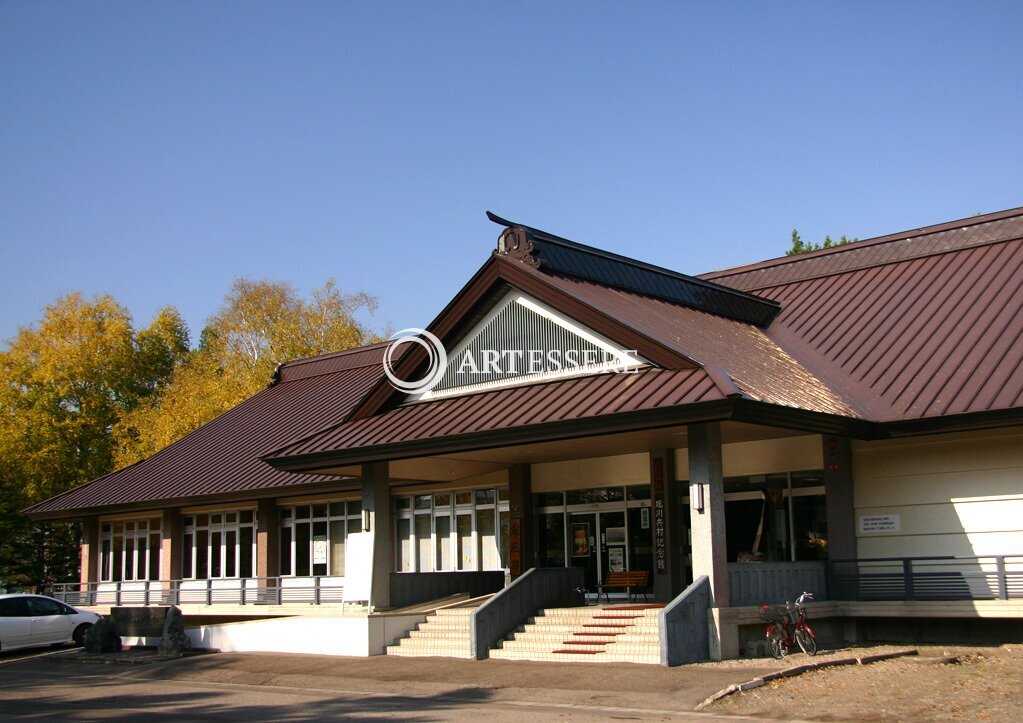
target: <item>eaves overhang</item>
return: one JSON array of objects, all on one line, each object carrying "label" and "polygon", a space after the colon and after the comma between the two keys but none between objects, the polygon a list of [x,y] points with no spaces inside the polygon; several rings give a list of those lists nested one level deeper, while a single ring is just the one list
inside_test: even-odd
[{"label": "eaves overhang", "polygon": [[738,397],[681,406],[650,409],[538,424],[521,427],[490,430],[426,439],[420,439],[345,449],[330,450],[284,457],[268,457],[263,460],[281,471],[310,472],[368,463],[500,448],[540,442],[564,441],[586,437],[663,428],[681,425],[720,421],[735,421],[774,426],[812,433],[831,434],[870,440],[878,435],[876,425],[862,420],[763,403]]}]

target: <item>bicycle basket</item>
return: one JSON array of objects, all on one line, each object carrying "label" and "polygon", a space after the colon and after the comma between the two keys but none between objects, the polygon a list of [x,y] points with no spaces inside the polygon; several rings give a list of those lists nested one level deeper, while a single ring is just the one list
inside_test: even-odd
[{"label": "bicycle basket", "polygon": [[761,620],[768,622],[782,622],[786,621],[787,615],[786,607],[782,605],[762,605],[759,610]]}]

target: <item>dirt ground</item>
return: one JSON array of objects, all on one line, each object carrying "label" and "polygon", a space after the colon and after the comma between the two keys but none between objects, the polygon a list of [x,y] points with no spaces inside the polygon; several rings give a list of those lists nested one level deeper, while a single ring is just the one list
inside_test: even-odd
[{"label": "dirt ground", "polygon": [[[821,720],[894,721],[976,720],[991,721],[1018,721],[1023,719],[1023,645],[1010,645],[1001,647],[969,648],[915,646],[921,655],[864,665],[829,668],[771,682],[763,687],[726,697],[703,710],[711,712],[783,719]],[[794,665],[801,664],[808,656],[794,655],[789,660]]]}]

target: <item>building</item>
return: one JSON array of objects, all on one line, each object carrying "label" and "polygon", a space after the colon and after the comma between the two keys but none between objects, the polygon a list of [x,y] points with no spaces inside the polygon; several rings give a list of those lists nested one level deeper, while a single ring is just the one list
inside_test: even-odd
[{"label": "building", "polygon": [[[524,612],[556,604],[579,587],[594,595],[614,571],[647,571],[653,599],[672,604],[661,613],[661,662],[734,655],[763,634],[755,606],[814,590],[820,601],[812,613],[836,636],[915,634],[918,623],[1002,638],[1020,635],[1023,611],[1023,265],[1023,207],[694,277],[646,264],[504,220],[497,249],[428,327],[448,351],[431,390],[399,392],[384,375],[386,344],[284,364],[267,389],[158,454],[30,508],[35,519],[83,519],[82,580],[58,591],[88,604],[176,602],[207,623],[231,614],[239,619],[312,613],[344,600],[365,600],[373,611],[395,610],[460,593],[471,597],[515,588],[489,606],[517,625]],[[325,642],[316,650],[373,653],[416,624],[411,618],[363,616],[367,643],[351,648]],[[431,360],[425,347],[409,343],[388,358],[400,379],[421,379]],[[480,658],[506,633],[474,614],[473,654]]]}]

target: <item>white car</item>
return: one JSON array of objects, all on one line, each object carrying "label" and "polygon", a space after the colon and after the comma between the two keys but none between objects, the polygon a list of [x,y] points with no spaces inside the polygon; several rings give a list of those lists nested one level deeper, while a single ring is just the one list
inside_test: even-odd
[{"label": "white car", "polygon": [[78,645],[84,644],[85,635],[89,628],[99,620],[100,616],[94,613],[80,610],[52,598],[39,595],[21,594],[0,594],[0,650],[4,651],[28,647],[63,643],[71,641]]}]

